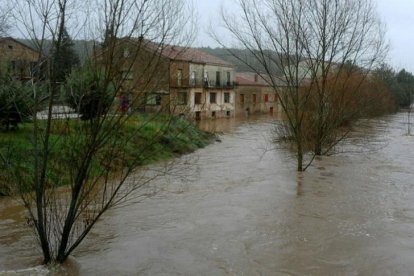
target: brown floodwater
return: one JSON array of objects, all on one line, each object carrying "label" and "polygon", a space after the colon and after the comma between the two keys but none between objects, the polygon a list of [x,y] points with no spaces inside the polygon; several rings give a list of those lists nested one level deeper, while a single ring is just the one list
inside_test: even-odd
[{"label": "brown floodwater", "polygon": [[[290,152],[270,144],[273,125],[268,117],[250,118],[246,120],[229,119],[212,121],[205,127],[219,131],[221,141],[177,159],[174,166],[175,173],[155,179],[158,193],[153,197],[109,211],[74,254],[80,275],[414,275],[414,136],[406,136],[406,116],[402,113],[376,120],[363,121],[353,134],[352,139],[338,147],[339,154],[316,159],[306,172],[298,174]],[[0,270],[22,268],[38,264],[39,254],[31,230],[25,225],[24,210],[12,199],[0,199]]]}]

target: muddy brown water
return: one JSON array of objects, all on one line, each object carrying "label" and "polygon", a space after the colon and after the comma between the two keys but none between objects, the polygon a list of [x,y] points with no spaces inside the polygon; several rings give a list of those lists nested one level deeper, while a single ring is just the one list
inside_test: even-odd
[{"label": "muddy brown water", "polygon": [[[272,124],[267,117],[244,120],[219,120],[204,126],[221,132],[221,141],[178,159],[175,165],[184,174],[159,177],[156,184],[161,190],[153,197],[108,212],[85,241],[74,254],[81,275],[414,275],[414,137],[406,136],[405,114],[397,114],[377,120],[365,122],[360,130],[367,130],[366,134],[355,134],[351,142],[340,147],[341,154],[320,158],[304,173],[297,173],[289,153],[282,149],[267,150]],[[22,268],[37,264],[40,255],[30,230],[25,226],[24,211],[16,202],[9,199],[0,199],[0,270]]]}]

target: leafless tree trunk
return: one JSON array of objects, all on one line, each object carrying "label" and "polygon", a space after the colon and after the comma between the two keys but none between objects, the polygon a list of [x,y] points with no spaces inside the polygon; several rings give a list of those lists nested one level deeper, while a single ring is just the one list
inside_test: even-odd
[{"label": "leafless tree trunk", "polygon": [[[161,113],[149,116],[145,122],[132,121],[130,113],[116,113],[119,103],[116,96],[127,91],[134,90],[131,103],[142,103],[146,92],[159,90],[165,83],[158,76],[169,76],[161,53],[168,44],[188,44],[192,39],[192,21],[185,16],[186,5],[184,0],[108,0],[83,3],[77,0],[24,0],[15,11],[15,18],[20,30],[36,44],[40,54],[39,58],[48,64],[48,79],[43,82],[33,82],[34,92],[46,87],[48,116],[44,122],[34,117],[32,142],[34,147],[28,157],[34,164],[32,172],[22,165],[15,168],[14,179],[40,243],[45,263],[65,261],[91,230],[94,225],[106,211],[130,198],[138,196],[135,192],[143,187],[159,173],[151,173],[132,176],[143,159],[151,155],[147,153],[157,136],[144,140],[132,154],[122,145],[137,138],[148,123]],[[95,46],[80,72],[92,75],[93,83],[78,82],[70,77],[65,83],[57,83],[53,60],[45,54],[48,43],[55,46],[53,51],[59,53],[65,28],[92,40],[98,36],[103,42]],[[68,93],[98,91],[103,94],[96,102],[97,116],[84,121],[71,119],[53,120],[53,103],[62,90]],[[171,124],[172,117],[164,116],[164,123],[155,135],[161,135]],[[129,123],[139,125],[128,133],[120,134]],[[62,182],[69,183],[66,193],[59,187]],[[111,94],[109,106],[104,102],[109,90]],[[133,71],[138,61],[140,71]],[[88,15],[82,14],[81,10],[88,10]],[[135,74],[132,80],[128,78],[128,74]],[[84,98],[80,96],[79,105]],[[126,55],[127,47],[130,54]]]},{"label": "leafless tree trunk", "polygon": [[[342,86],[341,93],[348,94],[347,83],[343,81],[344,71],[350,68],[357,68],[367,77],[371,68],[382,61],[386,51],[383,28],[376,14],[372,1],[358,0],[305,0],[258,0],[238,0],[241,16],[231,15],[223,11],[222,17],[225,27],[239,46],[247,49],[259,63],[261,68],[257,68],[242,57],[237,57],[263,76],[279,95],[280,103],[287,118],[286,122],[296,146],[298,170],[304,170],[310,164],[303,159],[309,142],[313,143],[310,161],[314,160],[312,156],[322,154],[325,148],[333,145],[331,140],[344,115],[336,113],[337,118],[332,119],[331,93],[328,89],[339,79]],[[349,109],[344,108],[344,112],[349,112]],[[337,141],[343,138],[338,137]]]}]

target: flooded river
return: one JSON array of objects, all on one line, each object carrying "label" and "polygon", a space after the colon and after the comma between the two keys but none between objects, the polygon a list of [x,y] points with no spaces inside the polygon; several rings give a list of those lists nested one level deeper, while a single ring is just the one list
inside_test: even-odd
[{"label": "flooded river", "polygon": [[[156,195],[141,202],[109,211],[86,240],[74,254],[81,275],[414,275],[414,137],[406,136],[405,114],[397,114],[375,122],[366,122],[364,129],[370,130],[368,136],[355,135],[351,143],[340,148],[344,153],[315,160],[313,165],[305,173],[297,173],[289,153],[282,149],[268,150],[272,126],[268,118],[253,119],[242,122],[235,120],[216,121],[216,125],[205,126],[221,132],[220,141],[176,161],[175,169],[183,173],[158,178],[156,185],[161,189]],[[40,255],[32,241],[32,233],[26,228],[23,209],[8,199],[1,199],[0,204],[0,270],[22,268],[36,264]]]}]

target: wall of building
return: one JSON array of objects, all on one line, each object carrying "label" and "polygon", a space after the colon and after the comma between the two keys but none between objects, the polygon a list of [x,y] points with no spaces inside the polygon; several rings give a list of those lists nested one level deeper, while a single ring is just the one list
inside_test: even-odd
[{"label": "wall of building", "polygon": [[34,70],[39,56],[38,52],[18,42],[13,39],[4,38],[0,40],[0,72],[4,73],[8,73],[18,78],[24,79],[32,77],[32,70]]},{"label": "wall of building", "polygon": [[205,65],[203,64],[190,63],[189,66],[189,78],[190,86],[195,87],[200,87],[204,86],[204,73]]},{"label": "wall of building", "polygon": [[[154,63],[154,53],[144,50],[138,43],[122,41],[116,49],[117,53],[114,55],[119,58],[110,61],[112,65],[112,69],[114,76],[114,80],[122,84],[122,93],[126,95],[130,101],[130,108],[133,110],[144,110],[148,112],[158,112],[162,110],[168,111],[169,101],[169,94],[171,78],[170,76],[170,61],[165,58],[161,58]],[[105,63],[105,52],[102,56],[103,58],[102,63]],[[120,97],[124,95],[117,95]]]},{"label": "wall of building", "polygon": [[169,75],[170,81],[170,87],[175,88],[184,87],[188,87],[189,85],[189,62],[185,61],[177,61],[171,60],[170,63]]},{"label": "wall of building", "polygon": [[[234,78],[234,68],[226,66],[190,63],[189,65],[190,83],[191,88],[189,92],[188,111],[193,118],[202,119],[209,118],[232,117],[235,113],[235,95],[233,86]],[[217,84],[217,72],[220,72],[220,82]],[[211,94],[215,94],[215,101],[211,102],[212,99]],[[225,102],[225,94],[227,93],[228,102]],[[198,95],[199,103],[196,103],[196,95]],[[226,75],[229,73],[230,78],[228,80]]]},{"label": "wall of building", "polygon": [[271,87],[265,86],[247,86],[238,85],[235,90],[235,116],[242,116],[257,113],[272,113],[278,111],[278,101],[277,96],[275,92]]},{"label": "wall of building", "polygon": [[[203,77],[204,75],[204,81],[206,81],[206,77],[208,82],[208,87],[224,87],[231,86],[233,85],[234,77],[234,68],[230,67],[214,65],[205,65],[204,70]],[[218,83],[217,82],[217,72],[221,73],[220,74],[220,79]],[[230,74],[230,78],[228,81],[227,76],[228,72]]]}]

